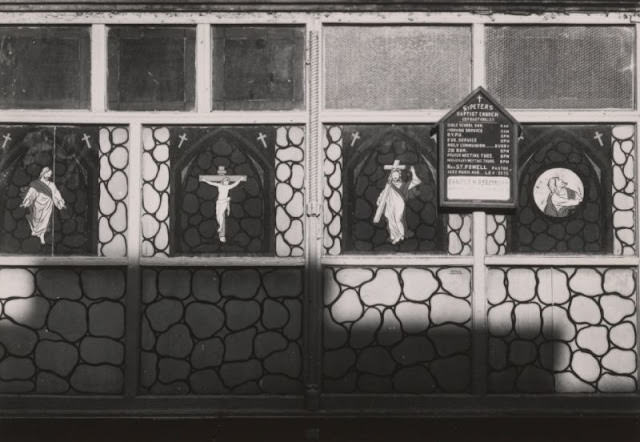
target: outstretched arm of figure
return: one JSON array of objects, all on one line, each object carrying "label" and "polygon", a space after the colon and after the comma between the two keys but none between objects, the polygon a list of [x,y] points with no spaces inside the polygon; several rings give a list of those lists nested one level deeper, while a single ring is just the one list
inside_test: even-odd
[{"label": "outstretched arm of figure", "polygon": [[229,189],[232,189],[239,185],[241,182],[246,181],[246,178],[241,178],[229,186]]},{"label": "outstretched arm of figure", "polygon": [[408,189],[411,189],[421,184],[422,182],[418,177],[415,171],[414,165],[410,167],[410,173],[411,171],[412,178],[409,184]]},{"label": "outstretched arm of figure", "polygon": [[557,197],[557,195],[553,195],[552,198],[552,203],[557,207],[569,207],[574,206],[582,202],[582,195],[578,194],[577,194],[575,198],[569,198]]},{"label": "outstretched arm of figure", "polygon": [[32,205],[35,200],[37,196],[37,192],[34,188],[30,187],[29,188],[29,189],[20,205],[20,207],[24,208],[29,207]]},{"label": "outstretched arm of figure", "polygon": [[202,181],[217,188],[219,188],[221,184],[221,183],[206,179],[203,179]]}]

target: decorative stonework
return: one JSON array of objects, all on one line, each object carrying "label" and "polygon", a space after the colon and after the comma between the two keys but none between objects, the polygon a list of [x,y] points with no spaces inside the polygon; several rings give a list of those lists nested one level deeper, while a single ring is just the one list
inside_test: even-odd
[{"label": "decorative stonework", "polygon": [[634,180],[635,172],[635,153],[634,126],[630,125],[617,126],[612,129],[613,167],[613,203],[612,207],[614,236],[613,250],[614,254],[619,255],[631,256],[635,254],[636,247],[635,242],[635,184]]},{"label": "decorative stonework", "polygon": [[636,272],[631,268],[494,268],[489,271],[487,281],[489,340],[489,371],[488,388],[491,393],[602,393],[635,392],[637,387],[636,322]]},{"label": "decorative stonework", "polygon": [[473,218],[471,214],[448,214],[447,220],[448,220],[447,228],[449,241],[448,242],[448,253],[451,255],[468,256],[472,254],[472,220]]},{"label": "decorative stonework", "polygon": [[124,382],[124,355],[125,317],[124,298],[126,286],[125,270],[115,268],[48,268],[39,269],[17,268],[0,268],[0,285],[2,292],[0,299],[0,387],[0,393],[11,394],[122,394]]},{"label": "decorative stonework", "polygon": [[323,391],[330,393],[362,392],[367,393],[458,393],[470,391],[471,374],[471,310],[470,299],[471,271],[466,268],[420,268],[327,267],[324,271],[324,322]]},{"label": "decorative stonework", "polygon": [[324,250],[326,255],[339,255],[342,251],[342,198],[343,194],[342,185],[343,162],[342,159],[342,128],[339,126],[325,126],[323,133],[323,143],[325,155],[324,164]]},{"label": "decorative stonework", "polygon": [[301,127],[290,126],[288,127],[279,127],[276,132],[275,174],[276,182],[275,196],[276,214],[275,226],[276,255],[281,257],[298,256],[303,256],[304,224],[303,218],[304,214],[304,132]]},{"label": "decorative stonework", "polygon": [[143,274],[143,298],[141,376],[141,392],[155,394],[283,394],[302,393],[302,357],[301,336],[302,316],[302,271],[292,268],[226,269],[198,269],[177,268],[173,269],[144,269]]},{"label": "decorative stonework", "polygon": [[127,230],[127,206],[126,199],[128,195],[128,187],[127,172],[129,161],[128,142],[129,136],[127,128],[109,126],[100,128],[99,137],[100,194],[98,223],[99,243],[98,252],[100,256],[115,257],[126,256],[127,248],[126,236]]}]

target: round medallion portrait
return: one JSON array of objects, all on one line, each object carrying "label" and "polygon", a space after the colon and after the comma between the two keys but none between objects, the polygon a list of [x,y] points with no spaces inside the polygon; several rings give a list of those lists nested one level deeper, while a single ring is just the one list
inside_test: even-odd
[{"label": "round medallion portrait", "polygon": [[537,179],[533,189],[533,198],[538,208],[546,215],[551,217],[560,218],[566,217],[573,213],[579,204],[583,201],[584,189],[583,183],[577,174],[570,170],[565,168],[552,168],[543,172]]}]

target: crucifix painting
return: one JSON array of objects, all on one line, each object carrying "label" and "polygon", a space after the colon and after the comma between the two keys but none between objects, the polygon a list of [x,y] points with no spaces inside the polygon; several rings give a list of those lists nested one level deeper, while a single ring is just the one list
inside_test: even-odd
[{"label": "crucifix painting", "polygon": [[61,209],[66,209],[66,204],[59,191],[52,179],[53,171],[48,167],[44,167],[39,175],[39,179],[31,182],[27,192],[20,206],[29,209],[26,217],[30,227],[32,236],[39,238],[41,244],[45,245],[45,240],[44,236],[48,229],[54,207]]},{"label": "crucifix painting", "polygon": [[415,195],[414,189],[423,182],[416,175],[414,166],[410,167],[411,179],[404,181],[402,173],[408,166],[402,165],[396,158],[392,165],[385,165],[383,169],[391,171],[388,176],[386,185],[378,197],[376,202],[377,208],[373,221],[379,223],[383,215],[386,219],[389,239],[392,244],[396,244],[404,240],[410,233],[407,228],[405,217],[405,211],[406,201]]},{"label": "crucifix painting", "polygon": [[237,186],[242,182],[247,180],[247,175],[228,175],[224,166],[219,166],[216,175],[200,175],[199,181],[213,186],[217,188],[218,192],[216,203],[216,219],[218,226],[217,230],[220,242],[226,243],[226,216],[230,214],[230,200],[229,191]]}]

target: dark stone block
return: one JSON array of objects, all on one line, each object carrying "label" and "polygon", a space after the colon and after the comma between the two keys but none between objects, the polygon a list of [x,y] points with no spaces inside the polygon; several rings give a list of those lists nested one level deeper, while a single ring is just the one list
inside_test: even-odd
[{"label": "dark stone block", "polygon": [[42,341],[37,344],[35,355],[35,361],[39,369],[52,371],[60,376],[65,377],[71,372],[78,362],[78,352],[74,346],[65,342],[58,342]]},{"label": "dark stone block", "polygon": [[146,269],[142,273],[142,299],[143,303],[148,304],[154,301],[158,294],[158,290],[156,282],[157,274],[155,271]]},{"label": "dark stone block", "polygon": [[11,394],[27,393],[30,392],[34,389],[34,383],[31,381],[15,380],[17,381],[0,381],[0,393]]},{"label": "dark stone block", "polygon": [[146,317],[142,317],[141,334],[141,343],[142,349],[147,351],[152,350],[155,344],[155,336],[153,332],[150,327],[149,322]]},{"label": "dark stone block", "polygon": [[158,283],[160,292],[163,296],[184,299],[188,297],[190,293],[191,277],[189,270],[163,270],[160,271]]},{"label": "dark stone block", "polygon": [[470,331],[466,328],[462,326],[454,324],[445,324],[430,328],[427,333],[428,336],[434,344],[439,355],[445,357],[458,353],[468,352],[470,350],[471,342],[471,338]]},{"label": "dark stone block", "polygon": [[92,269],[82,271],[81,276],[82,287],[86,296],[93,299],[107,298],[114,299],[119,299],[124,295],[125,289],[125,281],[124,274],[121,270],[111,269],[105,269],[97,270]]},{"label": "dark stone block", "polygon": [[252,328],[247,330],[228,334],[225,338],[224,342],[225,348],[225,361],[232,361],[245,360],[250,358],[253,352],[253,341],[256,334],[256,330]]},{"label": "dark stone block", "polygon": [[325,352],[323,362],[324,375],[330,378],[337,378],[344,377],[350,369],[354,367],[356,360],[356,356],[355,351],[349,348],[343,348],[338,350]]},{"label": "dark stone block", "polygon": [[157,378],[157,371],[156,367],[157,361],[157,357],[155,353],[148,352],[144,351],[146,352],[142,352],[140,365],[141,369],[140,380],[142,387],[147,388],[151,386],[156,382]]},{"label": "dark stone block", "polygon": [[301,335],[302,315],[302,305],[300,301],[291,299],[287,299],[283,302],[289,312],[289,321],[285,327],[283,331],[286,337],[291,340],[295,340],[299,339]]},{"label": "dark stone block", "polygon": [[38,329],[44,326],[49,309],[49,303],[43,298],[34,296],[29,298],[13,299],[6,301],[4,308],[5,315],[18,323],[34,329]]},{"label": "dark stone block", "polygon": [[384,347],[371,347],[363,350],[358,357],[357,366],[358,370],[365,373],[369,373],[377,375],[388,375],[392,373],[396,365],[389,353]]},{"label": "dark stone block", "polygon": [[189,379],[190,384],[194,393],[199,394],[217,394],[226,392],[226,389],[222,383],[217,373],[211,369],[193,372]]},{"label": "dark stone block", "polygon": [[297,269],[278,269],[264,275],[264,285],[270,298],[291,297],[296,297],[301,295],[302,289],[302,272]]},{"label": "dark stone block", "polygon": [[437,388],[435,381],[425,366],[417,366],[415,367],[409,367],[401,369],[394,375],[393,380],[394,390],[403,393],[421,393],[421,394],[434,392]]},{"label": "dark stone block", "polygon": [[385,393],[393,391],[393,386],[391,378],[387,376],[381,376],[369,374],[366,373],[359,376],[357,384],[359,391],[370,393]]},{"label": "dark stone block", "polygon": [[264,332],[266,333],[261,333],[256,336],[254,345],[255,349],[255,353],[258,358],[262,359],[274,352],[286,349],[288,342],[281,334],[274,332]]},{"label": "dark stone block", "polygon": [[184,358],[190,354],[194,345],[188,329],[184,324],[176,324],[167,331],[159,336],[157,344],[157,350],[158,354],[177,358]]},{"label": "dark stone block", "polygon": [[193,275],[192,289],[194,297],[200,301],[216,303],[220,300],[220,290],[219,288],[220,282],[218,274],[214,271],[210,270],[197,270]]},{"label": "dark stone block", "polygon": [[158,365],[158,379],[164,383],[169,383],[178,380],[185,380],[188,378],[190,371],[190,365],[186,361],[167,358],[160,358]]},{"label": "dark stone block", "polygon": [[90,306],[89,311],[89,330],[92,335],[97,336],[101,336],[113,338],[121,338],[124,334],[124,307],[118,303],[110,301],[103,301]]},{"label": "dark stone block", "polygon": [[185,321],[195,336],[200,339],[205,339],[211,337],[223,327],[225,318],[223,313],[217,306],[199,302],[193,302],[186,307]]},{"label": "dark stone block", "polygon": [[80,354],[83,360],[88,363],[93,364],[109,363],[110,364],[119,365],[123,363],[124,357],[124,346],[120,343],[111,339],[103,338],[85,337],[80,344]]},{"label": "dark stone block", "polygon": [[225,305],[226,326],[232,331],[244,329],[256,323],[260,317],[260,304],[252,300],[243,301],[237,300],[229,300]]},{"label": "dark stone block", "polygon": [[77,274],[71,270],[51,269],[42,269],[36,273],[37,287],[43,295],[50,299],[68,299],[79,300],[82,296],[79,279]]},{"label": "dark stone block", "polygon": [[183,305],[180,301],[173,299],[162,299],[149,305],[146,310],[146,315],[153,330],[160,332],[164,332],[172,325],[178,322],[183,317]]},{"label": "dark stone block", "polygon": [[221,339],[216,337],[208,340],[198,342],[193,349],[191,356],[191,362],[194,368],[199,369],[207,367],[217,367],[222,363],[224,354],[224,345]]},{"label": "dark stone block", "polygon": [[69,386],[68,382],[64,379],[54,374],[46,372],[41,372],[37,375],[36,384],[36,390],[38,393],[49,394],[60,394],[65,393],[69,390]]},{"label": "dark stone block", "polygon": [[282,375],[273,375],[269,374],[264,376],[259,383],[260,386],[263,391],[268,394],[301,394],[304,388],[302,382],[290,378]]},{"label": "dark stone block", "polygon": [[432,344],[427,338],[420,336],[408,336],[400,343],[393,348],[392,353],[394,360],[403,365],[412,365],[419,362],[426,362],[431,360],[435,357],[435,352]]},{"label": "dark stone block", "polygon": [[65,339],[72,342],[77,340],[84,336],[87,330],[87,319],[85,306],[78,302],[62,300],[55,303],[51,310],[47,323],[48,327],[51,331],[59,333]]},{"label": "dark stone block", "polygon": [[281,303],[267,298],[263,303],[263,311],[262,324],[268,329],[278,329],[284,326],[289,320],[289,312]]},{"label": "dark stone block", "polygon": [[470,357],[459,355],[448,358],[435,360],[430,365],[431,373],[435,378],[442,391],[449,393],[460,393],[468,390],[471,380],[471,368]]},{"label": "dark stone block", "polygon": [[74,371],[70,381],[72,388],[80,392],[87,393],[91,393],[116,394],[122,392],[123,382],[123,374],[120,368],[104,365],[95,366],[83,365],[79,365]]},{"label": "dark stone block", "polygon": [[232,388],[249,381],[261,379],[263,372],[262,367],[259,361],[255,360],[247,360],[249,361],[229,363],[223,365],[220,370],[220,375],[225,385]]},{"label": "dark stone block", "polygon": [[188,384],[182,381],[178,381],[167,385],[158,383],[154,384],[151,389],[151,393],[159,395],[183,395],[188,394],[190,390]]},{"label": "dark stone block", "polygon": [[248,269],[241,270],[227,270],[222,274],[221,289],[223,296],[228,297],[233,297],[245,299],[249,299],[255,296],[260,285],[260,275],[256,270]]},{"label": "dark stone block", "polygon": [[532,366],[528,366],[518,375],[516,382],[516,387],[519,392],[528,393],[549,393],[553,392],[554,386],[554,376],[549,372]]},{"label": "dark stone block", "polygon": [[278,374],[284,374],[293,378],[299,377],[301,373],[302,358],[299,346],[293,342],[286,350],[274,353],[267,357],[264,362],[264,367],[268,372]]},{"label": "dark stone block", "polygon": [[5,380],[23,380],[31,378],[35,372],[35,368],[31,359],[25,358],[18,358],[9,356],[0,362],[0,379]]}]

